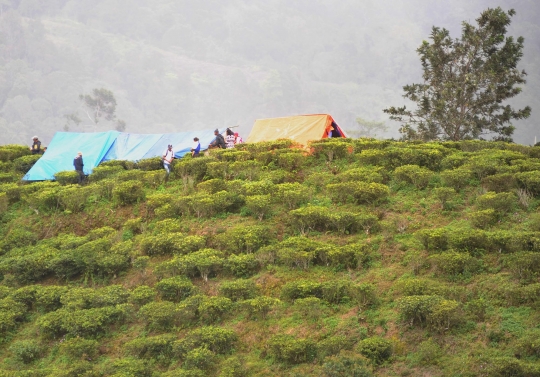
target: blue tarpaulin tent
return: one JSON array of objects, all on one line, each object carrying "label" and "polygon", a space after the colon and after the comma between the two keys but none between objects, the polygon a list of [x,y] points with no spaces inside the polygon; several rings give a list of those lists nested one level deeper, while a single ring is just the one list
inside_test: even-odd
[{"label": "blue tarpaulin tent", "polygon": [[43,155],[22,179],[28,181],[53,180],[56,173],[61,171],[74,170],[73,160],[79,151],[83,153],[84,169],[85,174],[90,174],[94,168],[104,161],[115,160],[124,160],[137,161],[141,159],[162,156],[168,145],[172,143],[176,158],[180,158],[189,153],[192,146],[194,137],[199,137],[202,150],[206,149],[209,143],[216,139],[213,130],[196,131],[167,134],[132,134],[113,131],[93,133],[79,133],[57,132]]}]

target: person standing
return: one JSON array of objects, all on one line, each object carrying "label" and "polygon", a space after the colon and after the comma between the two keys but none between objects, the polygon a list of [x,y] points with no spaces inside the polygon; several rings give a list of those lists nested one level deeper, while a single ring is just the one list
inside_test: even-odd
[{"label": "person standing", "polygon": [[231,129],[227,128],[226,133],[226,148],[234,148],[235,141],[235,137],[233,132]]},{"label": "person standing", "polygon": [[196,137],[193,139],[194,143],[191,149],[191,153],[192,157],[199,157],[200,149],[200,144],[199,139],[200,138]]},{"label": "person standing", "polygon": [[222,135],[220,133],[218,129],[217,128],[214,132],[214,135],[217,137],[209,144],[209,148],[220,148],[224,149],[226,148],[226,144],[224,139]]},{"label": "person standing", "polygon": [[38,136],[34,136],[33,139],[33,143],[31,148],[30,149],[32,154],[40,154],[41,152],[41,143],[38,138]]},{"label": "person standing", "polygon": [[169,144],[162,157],[165,170],[168,176],[170,173],[170,163],[171,165],[173,158],[174,160],[174,153],[172,149],[174,147],[170,144]]},{"label": "person standing", "polygon": [[243,141],[242,137],[240,137],[238,133],[234,133],[235,140],[234,142],[235,144],[239,144],[243,143]]},{"label": "person standing", "polygon": [[83,169],[84,165],[82,156],[82,152],[78,152],[73,162],[75,169],[78,174],[78,184],[82,184],[85,178],[85,175]]}]

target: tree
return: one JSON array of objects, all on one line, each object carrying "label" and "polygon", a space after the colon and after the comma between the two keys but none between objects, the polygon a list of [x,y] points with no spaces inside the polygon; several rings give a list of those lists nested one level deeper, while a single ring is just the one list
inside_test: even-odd
[{"label": "tree", "polygon": [[388,129],[384,122],[370,121],[360,117],[356,117],[356,121],[358,128],[351,130],[347,130],[349,135],[353,137],[362,137],[375,138],[379,132],[386,132]]},{"label": "tree", "polygon": [[103,118],[108,121],[116,121],[115,125],[115,129],[122,132],[126,129],[126,122],[117,118],[115,113],[117,104],[113,92],[103,88],[99,89],[95,88],[93,91],[93,96],[88,94],[84,95],[80,93],[79,97],[82,102],[87,107],[83,110],[96,127],[102,117]]},{"label": "tree", "polygon": [[417,109],[412,111],[402,107],[391,107],[383,110],[392,119],[404,123],[400,129],[404,139],[431,140],[435,139],[452,140],[470,139],[490,135],[499,140],[510,140],[515,128],[509,123],[513,119],[521,119],[529,117],[531,110],[528,106],[517,111],[510,106],[501,104],[504,100],[514,97],[522,91],[516,85],[525,83],[526,72],[515,68],[523,55],[523,37],[514,38],[505,35],[512,16],[516,13],[513,9],[506,13],[499,7],[485,10],[476,21],[478,26],[462,22],[462,35],[460,39],[452,39],[446,29],[433,27],[430,37],[432,44],[425,40],[417,50],[422,64],[424,83],[404,86],[404,97],[417,103]]}]

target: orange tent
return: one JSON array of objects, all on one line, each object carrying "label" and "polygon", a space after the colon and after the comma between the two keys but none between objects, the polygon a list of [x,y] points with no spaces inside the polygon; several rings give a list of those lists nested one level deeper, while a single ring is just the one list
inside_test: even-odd
[{"label": "orange tent", "polygon": [[304,115],[278,118],[260,119],[256,121],[250,134],[247,140],[248,143],[283,139],[290,139],[305,146],[311,141],[323,139],[329,137],[347,137],[331,116],[327,114],[313,114],[311,115]]}]

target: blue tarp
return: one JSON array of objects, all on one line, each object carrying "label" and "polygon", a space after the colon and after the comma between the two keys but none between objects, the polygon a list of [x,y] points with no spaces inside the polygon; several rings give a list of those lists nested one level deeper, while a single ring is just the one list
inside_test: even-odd
[{"label": "blue tarp", "polygon": [[113,131],[94,133],[79,133],[57,132],[43,155],[22,179],[28,181],[53,180],[56,173],[61,171],[74,170],[73,161],[79,151],[83,153],[84,169],[85,174],[90,174],[94,168],[104,161],[115,160],[124,160],[137,161],[141,159],[162,156],[168,145],[172,143],[176,158],[180,158],[189,153],[192,146],[194,137],[199,137],[201,145],[201,150],[207,149],[208,144],[216,138],[212,130],[197,131],[167,134],[132,134]]}]

